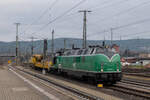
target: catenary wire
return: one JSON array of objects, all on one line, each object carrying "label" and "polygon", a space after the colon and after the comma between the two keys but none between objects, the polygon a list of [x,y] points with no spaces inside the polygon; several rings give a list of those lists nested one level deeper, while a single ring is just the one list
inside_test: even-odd
[{"label": "catenary wire", "polygon": [[79,6],[86,1],[88,0],[82,0],[76,4],[72,7],[63,13],[52,20],[48,22],[48,23],[44,25],[37,31],[32,33],[33,34],[37,33],[41,31],[47,27],[48,27],[48,25],[63,17],[74,9]]},{"label": "catenary wire", "polygon": [[40,16],[29,25],[28,26],[22,34],[25,34],[27,30],[31,28],[31,26],[38,22],[39,20],[43,18],[45,14],[51,10],[59,0],[55,0],[50,6],[50,7],[47,8]]}]

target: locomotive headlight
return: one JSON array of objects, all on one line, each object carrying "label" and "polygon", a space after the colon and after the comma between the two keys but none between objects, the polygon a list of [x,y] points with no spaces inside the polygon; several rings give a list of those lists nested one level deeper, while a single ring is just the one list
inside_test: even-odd
[{"label": "locomotive headlight", "polygon": [[119,61],[117,64],[117,72],[119,72]]},{"label": "locomotive headlight", "polygon": [[101,72],[103,72],[103,64],[101,64]]},{"label": "locomotive headlight", "polygon": [[58,68],[61,69],[61,64],[58,64]]},{"label": "locomotive headlight", "polygon": [[119,69],[117,69],[117,72],[119,72]]}]

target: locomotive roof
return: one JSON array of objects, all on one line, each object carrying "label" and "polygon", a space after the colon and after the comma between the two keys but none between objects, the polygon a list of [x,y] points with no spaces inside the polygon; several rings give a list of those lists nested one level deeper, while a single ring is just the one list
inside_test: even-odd
[{"label": "locomotive roof", "polygon": [[61,54],[65,56],[74,55],[84,55],[97,54],[103,54],[110,55],[112,52],[113,54],[116,53],[115,49],[107,47],[97,46],[94,46],[84,49],[83,48],[79,49],[80,48],[76,49],[70,49],[66,50]]}]

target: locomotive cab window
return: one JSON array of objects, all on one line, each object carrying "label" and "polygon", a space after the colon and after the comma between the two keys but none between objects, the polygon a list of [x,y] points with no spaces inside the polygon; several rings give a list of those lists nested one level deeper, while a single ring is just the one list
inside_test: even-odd
[{"label": "locomotive cab window", "polygon": [[93,54],[94,48],[90,48],[88,53],[91,54]]},{"label": "locomotive cab window", "polygon": [[82,52],[82,56],[83,55],[87,54],[88,49],[84,49]]},{"label": "locomotive cab window", "polygon": [[105,54],[109,57],[111,58],[115,53],[112,49],[109,48],[105,50],[104,54]]},{"label": "locomotive cab window", "polygon": [[66,56],[68,51],[65,51],[63,55]]},{"label": "locomotive cab window", "polygon": [[80,50],[75,50],[75,54],[73,55],[78,55],[78,51]]},{"label": "locomotive cab window", "polygon": [[83,50],[79,50],[77,54],[77,55],[81,55],[82,51]]},{"label": "locomotive cab window", "polygon": [[96,48],[96,54],[99,54],[104,53],[104,49],[102,48]]},{"label": "locomotive cab window", "polygon": [[96,54],[96,49],[98,48],[93,48],[91,55],[92,54]]},{"label": "locomotive cab window", "polygon": [[71,55],[71,51],[70,50],[67,54],[67,55]]},{"label": "locomotive cab window", "polygon": [[86,50],[85,54],[90,55],[88,54],[92,54],[93,48],[90,48]]},{"label": "locomotive cab window", "polygon": [[71,55],[75,55],[76,51],[77,50],[71,50]]}]

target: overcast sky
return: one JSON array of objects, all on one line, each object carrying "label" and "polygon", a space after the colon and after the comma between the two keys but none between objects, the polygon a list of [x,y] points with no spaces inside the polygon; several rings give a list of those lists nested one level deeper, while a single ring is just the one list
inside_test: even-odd
[{"label": "overcast sky", "polygon": [[[19,27],[19,36],[20,40],[29,40],[30,36],[34,36],[39,39],[46,38],[51,39],[51,32],[53,28],[55,31],[55,38],[65,37],[82,38],[83,17],[83,13],[80,13],[77,11],[86,9],[93,11],[87,14],[87,38],[91,40],[99,40],[106,39],[110,39],[110,29],[112,28],[121,27],[113,30],[113,39],[116,40],[122,38],[122,39],[143,38],[150,38],[150,0],[86,0],[79,5],[75,8],[71,10],[70,9],[83,0],[0,0],[0,13],[1,11],[0,20],[0,41],[15,41],[15,32],[16,32],[14,23],[18,22],[22,24]],[[48,23],[69,10],[69,12],[63,16],[59,18],[52,23],[48,25],[46,24]],[[137,24],[131,24],[135,22]]]}]

